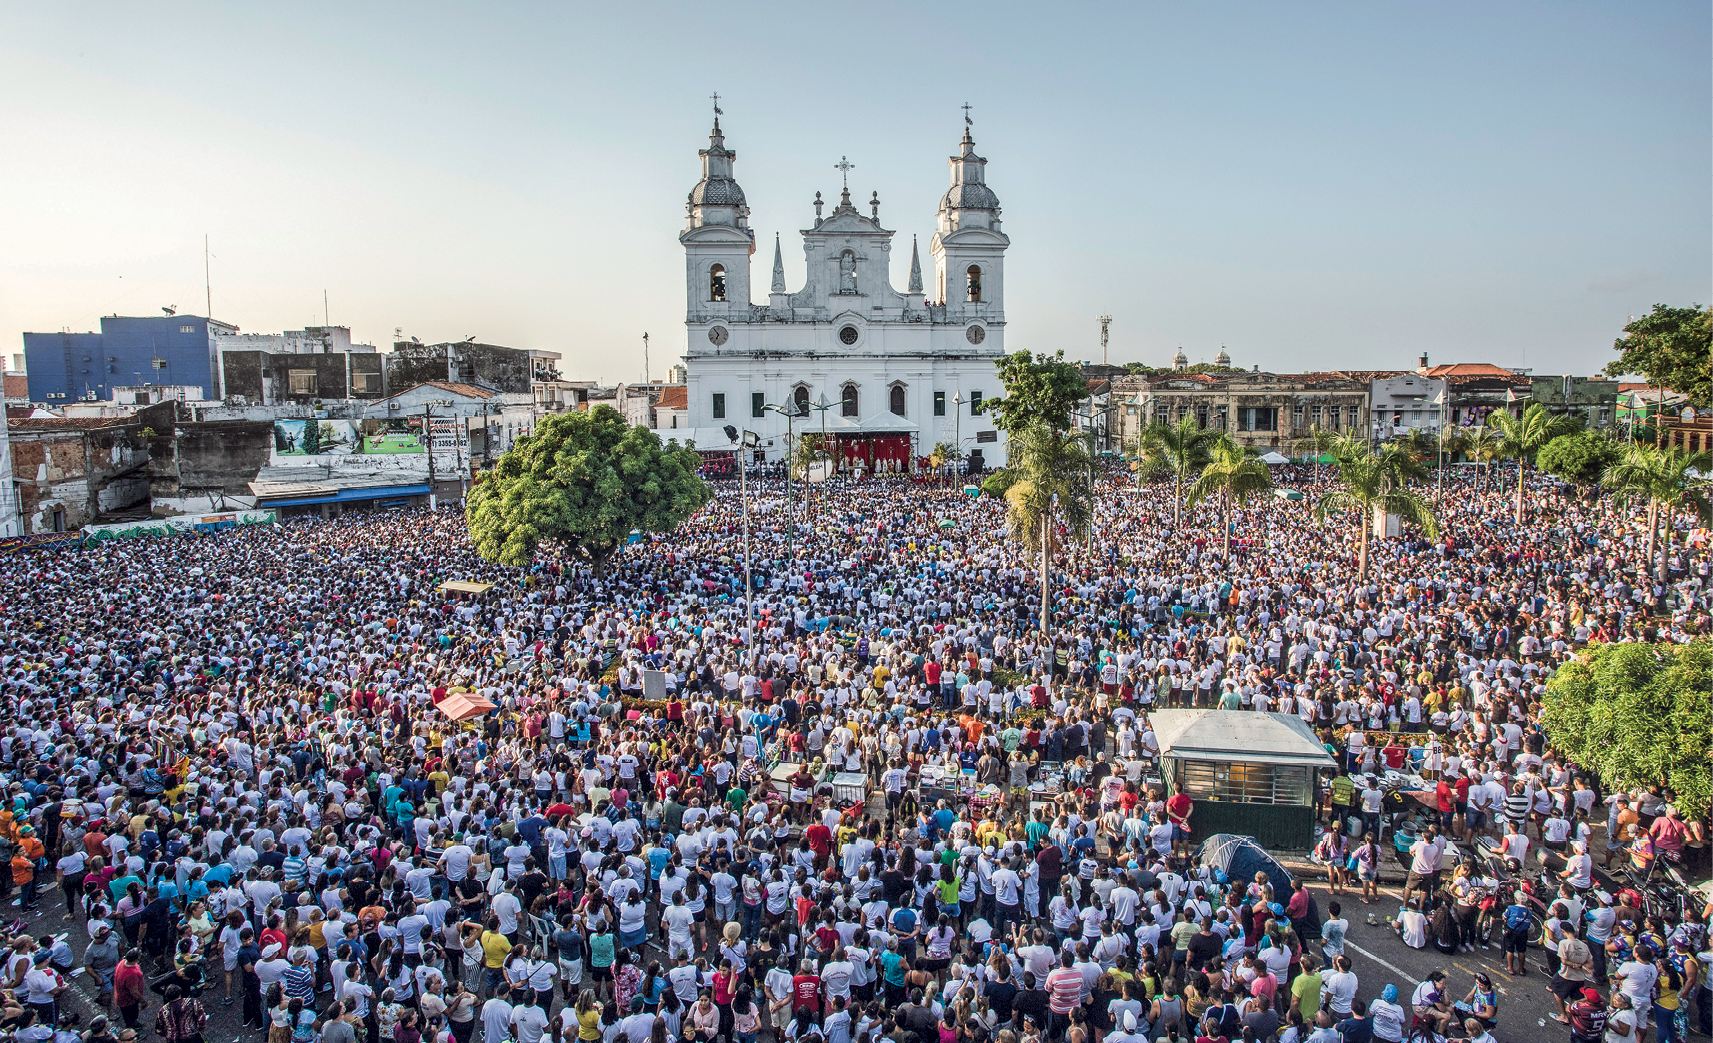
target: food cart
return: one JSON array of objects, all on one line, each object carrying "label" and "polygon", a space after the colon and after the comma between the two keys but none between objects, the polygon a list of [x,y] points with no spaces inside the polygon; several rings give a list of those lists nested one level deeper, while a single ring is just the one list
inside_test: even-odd
[{"label": "food cart", "polygon": [[1169,709],[1157,711],[1150,717],[1159,743],[1162,774],[1170,794],[1187,794],[1195,804],[1190,827],[1195,838],[1224,833],[1253,837],[1268,850],[1308,850],[1313,846],[1319,775],[1339,768],[1304,721],[1294,714],[1204,709]]}]

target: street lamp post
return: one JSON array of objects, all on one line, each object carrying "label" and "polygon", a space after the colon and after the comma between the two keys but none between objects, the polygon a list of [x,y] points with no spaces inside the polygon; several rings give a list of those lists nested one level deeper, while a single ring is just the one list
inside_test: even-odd
[{"label": "street lamp post", "polygon": [[437,498],[435,492],[434,449],[434,439],[431,421],[432,417],[431,410],[432,406],[449,406],[453,404],[451,400],[443,399],[434,399],[423,402],[423,436],[427,459],[430,512],[437,511]]},{"label": "street lamp post", "polygon": [[[820,412],[822,438],[817,455],[831,458],[828,449],[828,438],[826,426],[826,412],[833,407],[834,403],[828,402],[824,393],[819,396],[818,402],[808,407]],[[811,502],[808,490],[810,484],[806,479],[805,484],[805,503],[807,507]],[[830,475],[823,476],[823,483],[830,479]]]},{"label": "street lamp post", "polygon": [[726,424],[724,431],[736,450],[740,479],[740,501],[742,513],[742,523],[745,589],[744,600],[746,627],[746,656],[749,670],[754,670],[753,613],[749,505],[747,499],[747,469],[744,464],[743,454],[745,449],[753,450],[759,442],[759,435],[746,429],[740,434],[734,426]]},{"label": "street lamp post", "polygon": [[962,405],[966,401],[960,390],[955,395],[953,399],[954,413],[954,449],[952,465],[954,476],[961,478],[962,473],[961,466],[962,452],[961,425]]},{"label": "street lamp post", "polygon": [[792,460],[794,453],[794,420],[797,414],[791,409],[770,403],[763,406],[764,412],[770,410],[781,414],[787,419],[788,427],[785,476],[785,493],[787,505],[791,503],[791,476]]},{"label": "street lamp post", "polygon": [[1445,426],[1445,407],[1446,395],[1443,387],[1436,397],[1435,402],[1438,408],[1438,423],[1436,431],[1436,485],[1435,506],[1437,507],[1441,500],[1443,488]]}]

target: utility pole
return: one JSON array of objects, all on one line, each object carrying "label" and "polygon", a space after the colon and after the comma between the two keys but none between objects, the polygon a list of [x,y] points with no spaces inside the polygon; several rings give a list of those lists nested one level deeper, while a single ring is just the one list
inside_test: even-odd
[{"label": "utility pole", "polygon": [[330,326],[330,314],[328,306],[328,298],[327,291],[324,287],[324,327]]},{"label": "utility pole", "polygon": [[211,295],[211,286],[209,260],[209,242],[207,233],[205,233],[205,280],[206,318],[212,319]]},{"label": "utility pole", "polygon": [[645,367],[645,384],[652,384],[649,357],[649,334],[645,331],[642,335],[644,345]]},{"label": "utility pole", "polygon": [[1102,351],[1102,361],[1103,367],[1108,365],[1108,338],[1109,326],[1112,320],[1111,315],[1103,315],[1098,318],[1100,329],[1100,340]]},{"label": "utility pole", "polygon": [[423,436],[427,457],[429,483],[429,505],[432,513],[437,509],[435,489],[434,454],[433,434],[431,426],[431,407],[430,403],[424,403]]}]

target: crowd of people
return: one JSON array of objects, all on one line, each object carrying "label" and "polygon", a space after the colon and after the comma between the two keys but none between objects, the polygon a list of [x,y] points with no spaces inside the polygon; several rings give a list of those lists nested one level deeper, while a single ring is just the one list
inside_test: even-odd
[{"label": "crowd of people", "polygon": [[[1580,860],[1638,836],[1679,850],[1701,837],[1662,791],[1617,795],[1555,752],[1537,717],[1551,670],[1591,642],[1705,640],[1710,626],[1707,533],[1680,531],[1662,584],[1648,577],[1644,513],[1541,491],[1535,521],[1514,527],[1505,489],[1456,478],[1441,503],[1442,537],[1375,540],[1359,576],[1355,519],[1319,525],[1304,505],[1274,499],[1236,511],[1229,559],[1213,511],[1187,510],[1174,530],[1173,487],[1102,475],[1093,538],[1062,540],[1041,633],[1039,554],[1006,538],[1003,505],[888,478],[831,483],[789,500],[777,481],[752,484],[747,549],[735,482],[681,529],[632,545],[598,571],[551,547],[527,571],[482,562],[455,511],[401,510],[17,556],[1,574],[0,687],[7,702],[0,756],[8,792],[0,823],[15,899],[0,1025],[24,1041],[198,1043],[223,1006],[274,1043],[713,1043],[1142,1043],[1155,1040],[1396,1041],[1420,1026],[1486,1043],[1502,1022],[1492,981],[1357,979],[1342,904],[1198,865],[1192,802],[1161,787],[1150,713],[1165,706],[1298,715],[1346,764],[1323,796],[1334,891],[1375,901],[1383,823],[1374,776],[1405,761],[1438,785],[1444,831],[1465,841],[1487,831],[1513,855],[1533,840],[1569,855],[1550,953],[1563,1018],[1578,1043],[1682,1039],[1692,1001],[1709,1031],[1706,910],[1666,923],[1623,914]],[[1403,902],[1412,921],[1458,899],[1437,830],[1416,846]],[[972,777],[992,799],[922,796],[925,773]],[[86,973],[103,1016],[72,1026],[64,991]],[[487,698],[496,709],[460,723],[436,707],[459,692]],[[493,585],[477,596],[442,593],[448,579]]]}]

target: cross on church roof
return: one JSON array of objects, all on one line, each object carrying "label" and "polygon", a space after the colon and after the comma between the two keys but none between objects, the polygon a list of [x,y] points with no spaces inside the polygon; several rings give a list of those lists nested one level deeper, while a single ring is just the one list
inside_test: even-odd
[{"label": "cross on church roof", "polygon": [[716,116],[723,114],[722,110],[719,107],[718,102],[720,97],[716,91],[711,96],[714,103],[714,111]]},{"label": "cross on church roof", "polygon": [[972,107],[969,103],[965,102],[961,107],[965,114],[965,118],[966,126],[971,126],[973,122],[969,114]]},{"label": "cross on church roof", "polygon": [[839,163],[834,164],[835,168],[841,171],[844,181],[844,187],[848,192],[848,171],[856,165],[849,163],[847,157],[842,156]]}]

